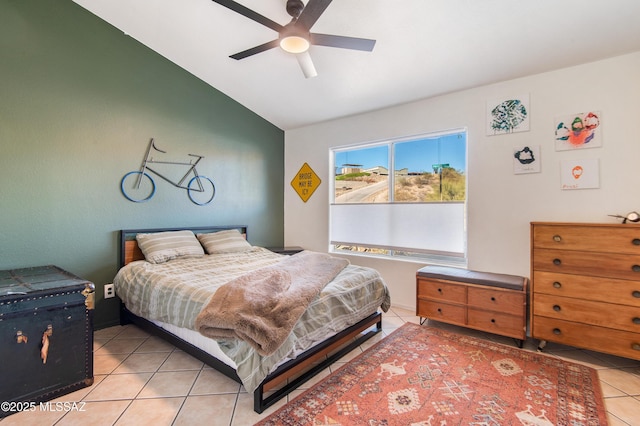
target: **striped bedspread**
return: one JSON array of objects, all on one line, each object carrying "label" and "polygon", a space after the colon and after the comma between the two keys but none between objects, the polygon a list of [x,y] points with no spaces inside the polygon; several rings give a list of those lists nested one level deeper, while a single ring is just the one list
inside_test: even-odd
[{"label": "striped bedspread", "polygon": [[[198,258],[177,259],[161,264],[153,264],[143,261],[132,262],[120,270],[114,280],[117,294],[132,313],[149,320],[169,323],[179,327],[195,330],[195,319],[218,287],[251,271],[278,263],[286,257],[259,247],[253,247],[249,252],[209,255]],[[281,347],[269,356],[261,356],[246,342],[239,340],[217,340],[221,350],[235,362],[238,374],[248,392],[253,392],[266,376],[285,360],[291,359],[317,343],[370,315],[380,307],[385,311],[391,306],[388,289],[377,271],[369,268],[349,265],[313,300]]]}]

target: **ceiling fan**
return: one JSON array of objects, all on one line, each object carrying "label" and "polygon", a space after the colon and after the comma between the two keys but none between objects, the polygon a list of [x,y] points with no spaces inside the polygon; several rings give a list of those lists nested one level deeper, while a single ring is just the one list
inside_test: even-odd
[{"label": "ceiling fan", "polygon": [[229,56],[234,59],[239,60],[279,46],[285,51],[296,55],[297,59],[306,78],[315,77],[317,73],[308,51],[310,45],[316,45],[364,51],[372,51],[377,41],[369,39],[314,33],[309,31],[332,1],[333,0],[309,0],[306,6],[301,0],[287,0],[286,5],[287,13],[293,18],[287,25],[281,25],[246,7],[232,0],[211,0],[273,30],[279,34],[277,39],[268,42]]}]

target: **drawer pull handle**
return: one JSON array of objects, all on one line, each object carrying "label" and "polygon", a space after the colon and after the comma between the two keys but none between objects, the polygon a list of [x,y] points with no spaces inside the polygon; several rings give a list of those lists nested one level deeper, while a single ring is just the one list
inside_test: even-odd
[{"label": "drawer pull handle", "polygon": [[633,265],[631,269],[635,272],[640,272],[640,265]]},{"label": "drawer pull handle", "polygon": [[556,282],[553,283],[553,287],[557,289],[561,288],[562,286],[562,284],[561,283],[556,281]]},{"label": "drawer pull handle", "polygon": [[639,325],[640,325],[640,317],[634,317],[632,321],[634,324]]},{"label": "drawer pull handle", "polygon": [[555,265],[559,265],[561,264],[561,260],[557,258],[555,259],[553,259],[554,266]]},{"label": "drawer pull handle", "polygon": [[561,307],[558,305],[554,305],[553,308],[554,311],[559,312],[561,311]]},{"label": "drawer pull handle", "polygon": [[25,335],[24,335],[22,331],[18,330],[16,333],[16,339],[18,344],[23,343],[27,343],[28,339],[29,338]]},{"label": "drawer pull handle", "polygon": [[632,244],[637,246],[640,245],[640,240],[639,238],[635,238],[632,240]]},{"label": "drawer pull handle", "polygon": [[495,297],[491,297],[491,301],[494,302],[496,301],[496,298]]},{"label": "drawer pull handle", "polygon": [[493,323],[497,322],[496,321],[496,320],[492,318],[491,321]]},{"label": "drawer pull handle", "polygon": [[636,291],[638,290],[632,292],[632,296],[635,298],[640,298],[640,291]]},{"label": "drawer pull handle", "polygon": [[437,309],[438,313],[442,313],[442,309],[440,308]]},{"label": "drawer pull handle", "polygon": [[561,242],[562,240],[561,236],[556,234],[556,235],[553,236],[553,240],[556,242]]},{"label": "drawer pull handle", "polygon": [[559,335],[561,334],[561,330],[559,328],[555,328],[554,327],[553,332],[555,335]]},{"label": "drawer pull handle", "polygon": [[440,293],[442,293],[442,290],[443,289],[439,288],[436,290]]},{"label": "drawer pull handle", "polygon": [[637,350],[639,350],[640,352],[640,343],[635,343],[633,344],[632,345],[632,349]]}]

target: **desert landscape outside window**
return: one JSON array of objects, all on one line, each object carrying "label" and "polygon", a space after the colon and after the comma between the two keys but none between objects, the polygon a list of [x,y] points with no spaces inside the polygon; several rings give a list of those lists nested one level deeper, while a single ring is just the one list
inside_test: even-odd
[{"label": "desert landscape outside window", "polygon": [[455,263],[465,262],[466,256],[466,215],[467,183],[466,168],[467,134],[465,128],[452,131],[421,135],[380,142],[332,149],[331,153],[334,181],[330,211],[331,226],[330,231],[331,250],[336,251],[346,251],[388,256],[403,256],[453,259]]}]

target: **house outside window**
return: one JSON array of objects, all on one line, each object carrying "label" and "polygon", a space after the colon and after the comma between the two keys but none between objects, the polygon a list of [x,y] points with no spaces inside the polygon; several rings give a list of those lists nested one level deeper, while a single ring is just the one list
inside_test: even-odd
[{"label": "house outside window", "polygon": [[467,182],[466,170],[467,134],[465,128],[450,131],[331,149],[331,158],[334,177],[330,203],[330,251],[337,252],[390,257],[459,265],[466,265],[466,216]]}]

